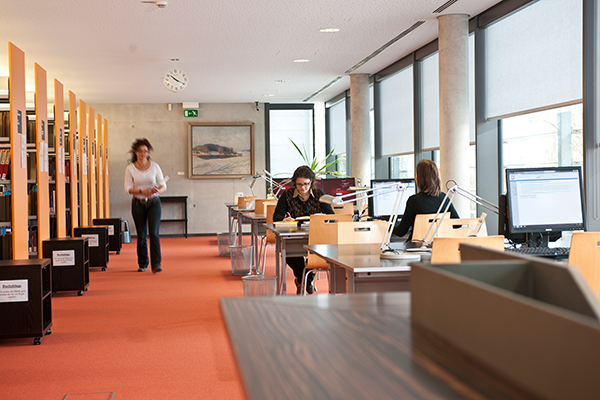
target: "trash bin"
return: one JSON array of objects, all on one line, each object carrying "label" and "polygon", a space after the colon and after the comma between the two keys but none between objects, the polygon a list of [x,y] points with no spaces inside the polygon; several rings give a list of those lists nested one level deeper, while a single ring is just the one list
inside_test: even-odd
[{"label": "trash bin", "polygon": [[131,237],[129,229],[128,220],[123,220],[122,223],[121,229],[122,239],[122,243],[131,243]]},{"label": "trash bin", "polygon": [[274,296],[276,292],[276,276],[272,275],[250,275],[242,277],[243,287],[245,297],[260,296]]},{"label": "trash bin", "polygon": [[250,274],[251,270],[252,262],[252,253],[253,245],[233,245],[229,246],[232,271],[232,275],[246,275]]},{"label": "trash bin", "polygon": [[219,256],[230,256],[230,251],[229,247],[235,244],[235,233],[228,234],[230,232],[224,232],[220,233],[217,233]]}]

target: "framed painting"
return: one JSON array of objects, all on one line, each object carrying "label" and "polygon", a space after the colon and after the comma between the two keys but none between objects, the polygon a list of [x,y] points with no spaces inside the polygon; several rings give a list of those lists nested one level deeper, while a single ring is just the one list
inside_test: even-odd
[{"label": "framed painting", "polygon": [[189,125],[188,177],[193,178],[237,178],[253,174],[254,166],[254,123],[248,122],[241,123],[193,123]]}]

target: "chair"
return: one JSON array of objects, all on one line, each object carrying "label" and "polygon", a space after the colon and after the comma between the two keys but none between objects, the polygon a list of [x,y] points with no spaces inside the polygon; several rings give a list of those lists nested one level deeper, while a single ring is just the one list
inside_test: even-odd
[{"label": "chair", "polygon": [[[421,240],[424,238],[432,223],[436,214],[416,214],[413,228],[412,239],[415,240]],[[436,238],[438,235],[436,233]]]},{"label": "chair", "polygon": [[442,220],[441,224],[436,237],[449,237],[458,238],[472,236],[487,236],[487,227],[485,223],[485,216],[479,228],[478,225],[481,218],[451,219],[446,219]]},{"label": "chair", "polygon": [[[310,216],[308,245],[321,244],[337,244],[337,223],[342,222],[352,222],[352,214],[316,214]],[[301,283],[301,293],[306,296],[306,281],[308,273],[316,273],[322,271],[329,273],[329,266],[325,260],[314,254],[309,253]]]},{"label": "chair", "polygon": [[332,204],[332,208],[335,214],[354,214],[354,204],[351,202],[340,205],[336,205]]},{"label": "chair", "polygon": [[574,232],[572,236],[569,253],[568,264],[578,269],[581,273],[592,290],[600,300],[600,232]]},{"label": "chair", "polygon": [[271,204],[276,205],[278,200],[274,199],[256,199],[255,202],[254,210],[255,214],[266,214],[267,212],[267,205]]},{"label": "chair", "polygon": [[337,244],[351,244],[374,243],[381,244],[387,230],[388,221],[370,221],[368,222],[339,222],[337,232]]},{"label": "chair", "polygon": [[[259,259],[261,259],[261,265],[260,272],[257,271],[257,273],[263,274],[265,269],[267,246],[270,244],[276,244],[276,237],[274,233],[270,230],[266,230],[265,234],[261,238],[259,253]],[[273,204],[266,204],[266,224],[273,224],[273,214],[276,207],[276,202]]]},{"label": "chair", "polygon": [[460,237],[456,238],[440,237],[435,237],[432,243],[431,264],[448,263],[461,263],[461,258],[459,249],[460,243],[469,243],[483,247],[491,248],[500,251],[504,250],[504,236],[500,235],[495,236],[473,237]]}]

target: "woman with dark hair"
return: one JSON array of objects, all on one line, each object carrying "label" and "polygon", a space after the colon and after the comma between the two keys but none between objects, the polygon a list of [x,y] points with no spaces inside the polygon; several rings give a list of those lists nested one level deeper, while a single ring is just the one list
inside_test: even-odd
[{"label": "woman with dark hair", "polygon": [[[126,168],[124,185],[126,193],[133,196],[131,209],[137,233],[137,244],[138,272],[144,272],[150,262],[153,273],[161,272],[161,253],[159,233],[161,214],[161,205],[159,194],[166,190],[166,182],[160,167],[157,163],[150,161],[149,152],[154,148],[146,138],[135,140],[131,146],[130,152],[132,155],[130,164]],[[147,238],[147,226],[149,231],[150,245],[150,261],[148,257]]]},{"label": "woman with dark hair", "polygon": [[[283,193],[279,199],[273,215],[273,221],[292,221],[296,218],[318,213],[329,214],[333,214],[334,212],[330,204],[321,203],[319,200],[324,193],[319,189],[315,189],[315,174],[308,166],[304,165],[297,168],[291,179],[293,185]],[[300,293],[302,278],[305,267],[305,262],[304,257],[287,257],[287,263],[293,270],[298,294]],[[313,282],[314,274],[307,275],[307,293],[311,294],[316,290]]]},{"label": "woman with dark hair", "polygon": [[[419,190],[417,194],[410,196],[407,201],[404,214],[399,224],[397,224],[393,232],[396,235],[403,236],[411,229],[408,239],[409,242],[412,238],[412,228],[414,227],[415,217],[418,214],[429,214],[436,213],[445,198],[445,193],[441,191],[441,180],[437,166],[432,160],[422,160],[416,165],[415,177],[416,185]],[[449,209],[451,218],[459,218],[458,214],[452,204]]]}]

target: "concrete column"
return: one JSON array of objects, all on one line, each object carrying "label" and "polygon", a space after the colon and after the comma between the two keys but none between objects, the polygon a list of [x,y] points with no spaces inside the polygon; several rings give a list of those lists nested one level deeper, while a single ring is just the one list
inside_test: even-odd
[{"label": "concrete column", "polygon": [[[438,17],[439,45],[439,83],[440,119],[439,123],[440,131],[440,162],[442,185],[444,192],[447,180],[454,180],[460,186],[468,190],[470,186],[469,153],[469,98],[468,65],[468,14],[452,14]],[[460,196],[455,196],[454,204],[461,218],[469,217],[470,202]]]},{"label": "concrete column", "polygon": [[371,149],[370,126],[369,78],[368,74],[350,74],[351,84],[350,90],[351,96],[351,171],[348,171],[350,175],[361,180],[361,185],[364,186],[370,184],[371,172]]}]

